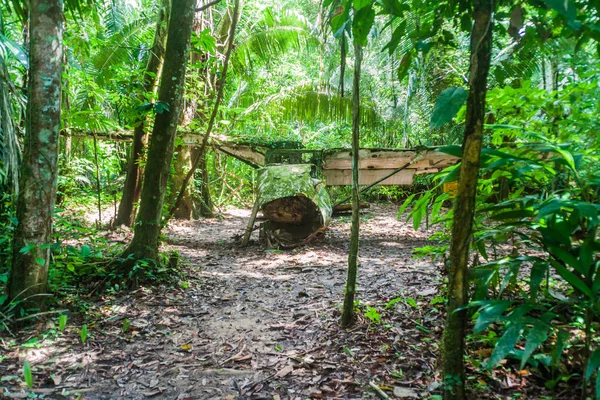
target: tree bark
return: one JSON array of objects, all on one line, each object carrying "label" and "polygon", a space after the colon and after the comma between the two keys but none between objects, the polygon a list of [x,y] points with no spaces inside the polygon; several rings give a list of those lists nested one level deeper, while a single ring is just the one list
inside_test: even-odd
[{"label": "tree bark", "polygon": [[151,136],[139,211],[134,230],[134,236],[131,243],[123,255],[127,257],[133,255],[132,260],[150,259],[159,264],[158,251],[162,212],[173,153],[177,127],[182,109],[186,66],[190,49],[190,39],[195,7],[195,0],[173,0],[172,8],[178,12],[172,12],[170,18],[164,64],[161,76],[161,81],[158,100],[169,105],[169,109],[157,114]]},{"label": "tree bark", "polygon": [[348,267],[346,285],[341,320],[341,327],[345,328],[350,326],[354,319],[354,301],[355,297],[358,265],[359,236],[360,224],[360,199],[359,178],[360,120],[360,93],[359,95],[362,57],[362,44],[354,42],[355,60],[352,97],[352,208],[352,222],[349,253],[348,258]]},{"label": "tree bark", "polygon": [[27,126],[16,215],[18,221],[13,240],[13,257],[8,288],[9,301],[26,300],[20,307],[43,307],[43,296],[47,291],[48,269],[50,261],[50,253],[53,215],[56,196],[58,147],[60,127],[61,103],[63,17],[62,0],[32,0],[30,10],[30,65],[28,87]]},{"label": "tree bark", "polygon": [[223,91],[226,80],[229,61],[233,47],[236,26],[241,12],[242,0],[235,0],[232,14],[233,18],[229,26],[229,32],[223,68],[217,91],[217,95],[208,123],[207,129],[201,145],[198,151],[198,155],[195,159],[190,170],[185,177],[174,204],[169,211],[168,220],[173,215],[185,193],[188,185],[194,174],[194,173],[200,162],[202,153],[205,152],[216,118],[220,103],[223,97]]},{"label": "tree bark", "polygon": [[[192,150],[189,146],[179,145],[176,150],[177,153],[173,161],[173,168],[174,172],[171,177],[169,199],[168,204],[173,204],[177,196],[177,190],[182,184],[186,173],[188,172],[192,165]],[[183,198],[173,215],[174,219],[191,219],[193,215],[194,207],[191,190],[187,189]]]},{"label": "tree bark", "polygon": [[465,310],[455,311],[468,304],[468,270],[469,248],[471,240],[483,134],[487,78],[490,65],[492,42],[494,0],[476,0],[473,13],[474,24],[471,35],[471,55],[469,79],[469,92],[466,109],[466,118],[459,183],[455,201],[450,250],[447,316],[443,339],[444,399],[465,399],[465,378],[464,355],[467,315]]},{"label": "tree bark", "polygon": [[[177,189],[182,186],[186,175],[193,166],[193,160],[199,156],[203,157],[199,165],[203,179],[201,183],[200,198],[194,198],[194,187],[187,187],[182,199],[173,213],[173,217],[177,219],[188,219],[213,216],[213,205],[208,186],[205,180],[208,176],[206,169],[206,149],[200,154],[187,146],[178,146],[177,155],[174,162],[174,172],[171,183],[171,190],[168,203],[173,206],[177,199]],[[205,113],[204,90],[196,85],[192,84],[187,86],[192,92],[188,93],[182,120],[182,126],[187,126],[195,119],[205,119]],[[197,13],[194,20],[193,32],[200,34],[207,24],[212,24],[212,19],[207,20],[201,13]],[[201,61],[203,54],[194,52],[191,56],[191,63],[195,64]],[[200,74],[205,82],[209,79],[206,70],[197,69],[195,73]],[[202,0],[198,0],[196,11],[203,7]]]},{"label": "tree bark", "polygon": [[[115,222],[115,226],[122,225],[132,226],[134,218],[134,212],[135,204],[140,198],[143,169],[140,164],[147,141],[146,122],[146,114],[139,114],[134,123],[133,143],[132,144],[130,158],[128,162],[127,171],[123,192]],[[169,19],[170,9],[170,0],[163,0],[157,18],[155,35],[142,83],[142,92],[139,96],[141,101],[145,100],[146,96],[154,91],[159,73],[160,67],[163,61],[165,50],[165,43],[167,32],[167,23]]]},{"label": "tree bark", "polygon": [[214,216],[214,206],[211,195],[210,189],[208,169],[207,160],[207,149],[205,148],[203,152],[196,156],[201,158],[198,164],[198,168],[201,172],[200,193],[200,197],[196,205],[198,212],[201,217],[206,217],[210,218]]}]

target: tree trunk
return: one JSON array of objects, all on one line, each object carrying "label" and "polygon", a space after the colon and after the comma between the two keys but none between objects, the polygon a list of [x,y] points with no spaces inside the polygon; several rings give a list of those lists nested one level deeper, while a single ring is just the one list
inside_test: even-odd
[{"label": "tree trunk", "polygon": [[[128,162],[127,171],[123,192],[115,222],[115,226],[122,225],[132,226],[134,218],[134,205],[138,201],[140,196],[143,171],[140,163],[147,140],[146,123],[146,114],[139,114],[134,123],[133,143],[132,144],[130,158]],[[165,51],[165,41],[167,33],[167,22],[169,18],[170,10],[170,0],[163,0],[161,7],[158,14],[154,41],[150,53],[142,83],[142,92],[139,96],[140,100],[144,101],[148,95],[154,91]]]},{"label": "tree trunk", "polygon": [[[168,204],[174,204],[177,196],[177,189],[181,187],[186,174],[192,168],[192,151],[189,146],[179,145],[176,150],[177,153],[174,159],[174,163],[173,168],[174,172],[171,178],[169,198]],[[174,218],[179,219],[186,219],[188,220],[192,218],[194,207],[191,190],[188,188],[173,215]]]},{"label": "tree trunk", "polygon": [[[206,182],[201,183],[200,201],[195,201],[194,190],[193,186],[187,187],[180,202],[178,203],[172,216],[177,219],[188,219],[202,217],[213,217],[213,204]],[[171,183],[171,191],[168,203],[174,206],[178,195],[177,191],[183,184],[186,175],[193,166],[193,161],[196,157],[201,156],[199,167],[203,176],[203,178],[208,175],[206,169],[206,152],[204,149],[203,154],[186,146],[178,146],[177,153],[174,164],[174,172]],[[184,111],[182,117],[182,126],[187,126],[195,119],[205,119],[205,110],[199,110],[200,104],[205,104],[203,97],[205,96],[204,90],[198,90],[197,85],[188,85],[192,93],[188,93]],[[203,17],[203,13],[196,12],[193,29],[195,33],[200,34],[207,24],[212,24],[212,20],[208,21]],[[191,63],[194,64],[201,62],[204,55],[199,53],[194,52],[191,56]],[[201,8],[204,3],[203,0],[197,0],[197,8]],[[203,78],[206,83],[208,78],[208,74],[204,70]],[[196,70],[195,74],[202,74],[202,70]]]},{"label": "tree trunk", "polygon": [[466,118],[459,183],[455,203],[450,250],[449,269],[448,300],[446,322],[443,338],[443,354],[445,399],[465,399],[465,375],[463,358],[467,317],[466,310],[455,311],[468,304],[468,271],[469,245],[471,241],[480,158],[482,145],[487,77],[490,65],[493,26],[492,17],[494,6],[494,0],[476,0],[473,13],[474,23],[471,35],[471,57],[469,79],[469,92],[466,109]]},{"label": "tree trunk", "polygon": [[[233,49],[233,45],[236,27],[241,13],[242,0],[235,0],[232,13],[234,18],[228,23],[229,29],[229,33],[227,43],[227,48],[224,59],[222,72],[217,89],[217,95],[208,122],[206,133],[200,146],[198,151],[199,155],[195,158],[191,169],[185,177],[174,204],[169,211],[168,219],[173,215],[179,203],[183,197],[190,181],[193,177],[195,171],[201,160],[200,156],[206,149],[216,118],[220,103],[223,97],[223,90],[225,85],[230,56]],[[206,81],[210,82],[210,78]]]},{"label": "tree trunk", "polygon": [[158,263],[158,251],[162,212],[169,175],[177,128],[180,118],[183,100],[186,66],[190,48],[190,39],[195,8],[195,0],[173,0],[173,9],[178,11],[172,13],[170,18],[164,64],[161,76],[161,81],[158,100],[169,105],[169,109],[157,114],[150,142],[139,211],[136,221],[132,242],[124,253],[125,258],[133,253],[133,260],[151,259]]},{"label": "tree trunk", "polygon": [[30,11],[30,63],[28,87],[27,126],[16,215],[18,222],[14,235],[12,267],[8,287],[10,301],[27,299],[23,307],[33,306],[38,307],[42,306],[47,287],[52,228],[52,221],[56,196],[58,147],[60,125],[61,101],[63,15],[62,0],[32,0]]},{"label": "tree trunk", "polygon": [[360,224],[360,200],[359,177],[359,160],[360,138],[359,134],[360,124],[360,99],[359,95],[362,57],[362,45],[355,41],[354,45],[355,57],[355,61],[352,96],[352,202],[352,222],[349,253],[348,258],[348,265],[347,278],[341,320],[341,326],[345,328],[350,326],[354,319],[354,301],[355,297],[358,265],[359,236]]},{"label": "tree trunk", "polygon": [[200,159],[198,166],[198,168],[201,172],[200,193],[200,197],[196,205],[198,212],[201,217],[206,217],[210,218],[214,216],[214,203],[213,205],[210,189],[208,169],[207,160],[207,148],[202,153],[197,155]]}]

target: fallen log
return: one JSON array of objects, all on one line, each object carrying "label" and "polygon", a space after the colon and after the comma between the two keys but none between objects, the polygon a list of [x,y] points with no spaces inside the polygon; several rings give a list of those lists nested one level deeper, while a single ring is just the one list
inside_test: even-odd
[{"label": "fallen log", "polygon": [[258,173],[258,185],[259,207],[267,221],[261,224],[260,237],[266,242],[269,247],[282,247],[286,248],[295,247],[307,240],[312,241],[323,233],[327,228],[332,212],[331,201],[325,187],[325,183],[322,179],[314,178],[311,172],[315,170],[314,166],[309,164],[297,164],[293,165],[273,165],[262,168]]},{"label": "fallen log", "polygon": [[[332,210],[333,214],[351,211],[352,209],[352,205],[350,204],[339,204],[334,206]],[[366,209],[370,208],[370,204],[366,203],[360,203],[359,208],[362,209]]]}]

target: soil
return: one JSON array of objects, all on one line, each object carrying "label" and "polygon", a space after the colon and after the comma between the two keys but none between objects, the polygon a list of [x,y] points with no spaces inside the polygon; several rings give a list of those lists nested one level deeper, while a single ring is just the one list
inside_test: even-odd
[{"label": "soil", "polygon": [[[443,302],[438,295],[442,271],[441,262],[411,257],[414,248],[431,244],[427,241],[428,233],[413,231],[412,226],[396,219],[397,205],[379,205],[364,211],[362,216],[357,319],[352,329],[342,330],[338,327],[339,309],[343,297],[350,226],[350,216],[335,217],[324,238],[307,246],[288,251],[267,250],[257,242],[257,231],[249,247],[241,248],[235,241],[243,231],[249,216],[249,210],[233,209],[213,219],[174,223],[169,226],[167,250],[179,251],[184,277],[176,284],[89,298],[85,315],[72,314],[64,331],[58,332],[55,317],[1,342],[0,365],[4,396],[12,398],[26,397],[28,393],[22,382],[22,367],[24,358],[32,364],[35,393],[49,398],[122,399],[320,399],[384,398],[419,398],[440,394],[439,345],[443,323]],[[488,385],[498,391],[524,388],[520,376],[507,383],[504,373]],[[88,323],[88,335],[82,345],[81,325]]]}]

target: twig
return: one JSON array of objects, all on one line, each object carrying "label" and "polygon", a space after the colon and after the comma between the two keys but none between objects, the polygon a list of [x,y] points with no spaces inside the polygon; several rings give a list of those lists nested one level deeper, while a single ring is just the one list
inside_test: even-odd
[{"label": "twig", "polygon": [[385,400],[391,400],[389,396],[378,386],[372,381],[371,382],[370,380],[369,385],[379,396],[380,397]]},{"label": "twig", "polygon": [[195,9],[196,12],[200,12],[205,10],[208,8],[221,2],[221,0],[214,0],[210,2],[201,6]]}]

